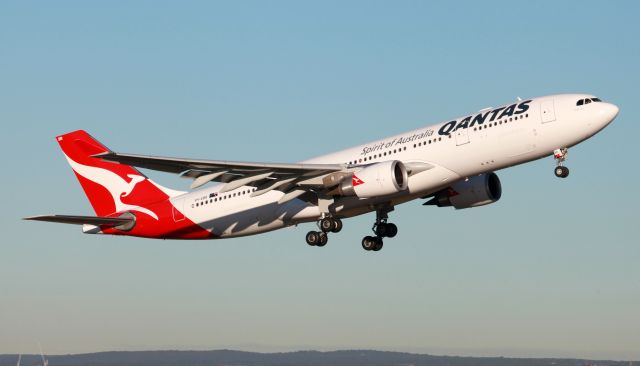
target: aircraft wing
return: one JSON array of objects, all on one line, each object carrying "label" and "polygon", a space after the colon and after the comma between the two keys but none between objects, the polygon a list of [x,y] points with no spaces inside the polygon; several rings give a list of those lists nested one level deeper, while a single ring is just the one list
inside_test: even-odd
[{"label": "aircraft wing", "polygon": [[[350,179],[352,173],[363,167],[338,164],[263,163],[259,162],[244,162],[190,159],[127,154],[109,151],[104,153],[93,155],[93,157],[108,161],[154,170],[178,174],[185,178],[194,179],[190,188],[195,189],[211,181],[225,183],[220,192],[227,192],[243,186],[252,186],[257,188],[250,196],[257,196],[275,189],[286,194],[279,202],[282,203],[294,198],[302,199],[310,202],[318,198],[318,194],[325,194],[344,179]],[[433,168],[433,165],[426,163],[406,163],[410,175]]]},{"label": "aircraft wing", "polygon": [[[193,179],[192,190],[211,181],[226,183],[220,192],[227,192],[245,185],[253,186],[259,188],[251,194],[255,196],[276,189],[287,193],[298,187],[306,187],[305,191],[311,187],[324,187],[336,184],[353,170],[342,164],[308,164],[286,163],[239,162],[229,161],[204,160],[125,154],[110,151],[92,156],[107,161],[154,170],[178,174],[183,177]],[[327,181],[326,177],[333,174],[338,174]]]},{"label": "aircraft wing", "polygon": [[321,171],[337,171],[342,170],[345,166],[338,164],[304,164],[245,162],[206,160],[187,159],[181,158],[163,157],[106,152],[92,156],[108,161],[116,162],[133,166],[172,173],[183,173],[187,171],[196,171],[201,170],[205,171],[222,170],[234,171],[238,173],[252,173],[270,171],[276,174],[300,174]]}]

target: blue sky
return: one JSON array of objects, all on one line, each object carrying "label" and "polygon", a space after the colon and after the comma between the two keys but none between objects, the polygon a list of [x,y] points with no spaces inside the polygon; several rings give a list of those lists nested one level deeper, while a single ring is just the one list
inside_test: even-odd
[{"label": "blue sky", "polygon": [[[640,53],[637,2],[462,2],[436,6],[425,2],[133,2],[42,2],[4,1],[0,3],[0,108],[3,208],[0,219],[0,353],[37,352],[38,340],[50,354],[109,350],[230,348],[260,350],[371,348],[443,354],[640,359],[640,256],[638,214],[638,96]],[[322,249],[306,247],[304,236],[310,225],[254,237],[205,242],[163,241],[82,235],[78,227],[19,221],[21,217],[42,213],[92,214],[90,207],[53,139],[57,134],[84,128],[115,151],[215,159],[292,162],[425,125],[516,99],[565,92],[590,92],[621,107],[617,120],[598,135],[570,151],[571,177],[562,181],[554,177],[552,158],[498,172],[505,192],[495,205],[462,211],[421,206],[419,201],[399,206],[392,216],[401,233],[376,255],[362,251],[359,241],[371,226],[373,214],[348,220],[342,233]],[[183,190],[189,183],[174,176],[152,172],[153,179]]]}]

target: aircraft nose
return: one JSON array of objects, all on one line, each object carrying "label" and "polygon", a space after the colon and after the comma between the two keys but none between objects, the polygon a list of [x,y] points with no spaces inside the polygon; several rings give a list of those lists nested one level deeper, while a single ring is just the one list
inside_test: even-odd
[{"label": "aircraft nose", "polygon": [[611,122],[615,119],[619,112],[619,106],[618,108],[615,104],[609,103],[601,103],[599,113],[602,118],[604,123],[607,124]]}]

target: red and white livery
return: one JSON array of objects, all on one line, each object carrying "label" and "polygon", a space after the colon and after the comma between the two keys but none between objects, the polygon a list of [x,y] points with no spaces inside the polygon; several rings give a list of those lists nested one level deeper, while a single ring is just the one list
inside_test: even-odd
[{"label": "red and white livery", "polygon": [[[325,246],[329,233],[340,232],[343,219],[375,211],[374,235],[362,238],[363,249],[376,251],[382,248],[384,237],[395,237],[397,226],[388,222],[388,214],[396,205],[417,199],[428,199],[424,205],[451,206],[457,209],[475,207],[495,202],[501,197],[501,183],[494,171],[549,156],[556,160],[555,175],[564,179],[570,172],[564,164],[569,148],[593,136],[614,120],[619,108],[588,94],[562,94],[517,101],[495,108],[489,108],[461,117],[298,163],[261,163],[187,159],[114,153],[83,130],[58,136],[57,141],[95,211],[95,216],[43,215],[25,219],[84,225],[84,233],[122,235],[166,239],[213,239],[252,235],[303,223],[316,222],[319,229],[307,232],[306,241],[311,246]],[[174,173],[193,180],[190,191],[179,191],[163,187],[149,178],[134,167]]]}]

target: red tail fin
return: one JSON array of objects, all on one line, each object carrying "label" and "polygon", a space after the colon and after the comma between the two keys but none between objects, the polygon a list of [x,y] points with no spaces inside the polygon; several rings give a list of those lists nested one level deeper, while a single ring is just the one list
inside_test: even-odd
[{"label": "red tail fin", "polygon": [[98,216],[106,216],[114,213],[128,211],[136,211],[149,215],[158,221],[158,215],[144,206],[166,200],[171,196],[181,192],[172,191],[155,184],[133,167],[121,164],[103,161],[91,156],[106,152],[110,150],[84,131],[79,130],[56,137],[57,141],[76,175],[90,202]]}]

